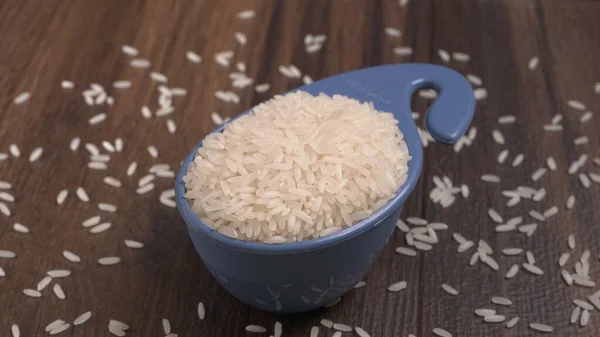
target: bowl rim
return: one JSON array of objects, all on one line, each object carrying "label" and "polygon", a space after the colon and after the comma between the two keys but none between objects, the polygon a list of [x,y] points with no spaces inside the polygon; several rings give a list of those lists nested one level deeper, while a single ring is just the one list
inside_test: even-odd
[{"label": "bowl rim", "polygon": [[[198,234],[206,236],[215,243],[233,250],[262,254],[290,254],[321,249],[350,239],[366,231],[380,223],[401,206],[415,187],[421,172],[423,161],[423,150],[416,125],[409,111],[404,111],[395,116],[408,148],[411,158],[408,163],[407,179],[399,188],[394,197],[378,210],[365,219],[338,232],[319,238],[289,243],[273,244],[235,239],[224,235],[204,224],[192,211],[188,201],[183,197],[185,190],[183,178],[187,172],[189,164],[193,161],[206,136],[202,139],[186,157],[181,166],[175,181],[175,199],[178,210],[189,228]],[[230,123],[252,111],[252,107],[214,130],[210,134],[223,131],[225,124]],[[301,86],[296,90],[302,90]]]}]

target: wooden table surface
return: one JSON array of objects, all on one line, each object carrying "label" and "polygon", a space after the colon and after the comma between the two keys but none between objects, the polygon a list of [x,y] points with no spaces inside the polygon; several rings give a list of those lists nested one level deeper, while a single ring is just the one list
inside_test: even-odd
[{"label": "wooden table surface", "polygon": [[[0,6],[0,153],[9,153],[10,143],[19,146],[22,157],[0,161],[0,180],[11,183],[15,202],[5,201],[13,214],[9,217],[0,214],[0,249],[16,252],[15,259],[0,258],[0,265],[6,275],[0,278],[0,334],[8,337],[12,324],[18,324],[22,336],[43,336],[46,325],[59,318],[68,322],[87,310],[93,312],[90,321],[62,332],[59,336],[110,336],[107,326],[110,319],[122,320],[131,327],[126,336],[165,336],[160,319],[169,318],[173,332],[181,336],[244,336],[246,324],[264,325],[272,335],[275,321],[282,321],[284,336],[305,336],[323,318],[363,328],[373,336],[432,336],[434,327],[442,328],[457,336],[542,336],[527,326],[534,322],[552,325],[554,336],[599,336],[600,316],[593,310],[588,327],[569,323],[574,298],[585,299],[597,289],[566,285],[559,274],[558,257],[568,251],[573,255],[565,268],[572,272],[585,249],[591,250],[590,277],[598,281],[600,244],[598,183],[584,190],[576,175],[567,174],[568,165],[585,153],[590,157],[579,172],[600,172],[591,162],[600,156],[597,113],[600,97],[593,87],[600,79],[600,3],[594,1],[534,0],[413,0],[402,8],[397,1],[377,0],[236,0],[164,1],[6,0]],[[156,178],[154,190],[144,195],[135,194],[139,180],[153,164],[167,163],[176,171],[181,160],[204,135],[215,127],[209,115],[214,110],[229,118],[265,99],[303,84],[280,74],[277,66],[295,64],[303,73],[318,79],[363,67],[403,62],[426,62],[446,65],[460,72],[480,76],[489,96],[478,102],[473,125],[479,130],[474,142],[457,153],[443,144],[428,144],[421,181],[404,208],[404,215],[446,222],[450,229],[438,233],[440,241],[432,250],[411,258],[394,253],[396,247],[406,245],[403,232],[396,231],[362,288],[351,291],[334,307],[300,315],[276,315],[258,311],[229,296],[211,277],[194,250],[177,210],[159,204],[160,193],[173,187],[173,178]],[[139,109],[144,105],[157,109],[157,84],[147,76],[152,69],[169,77],[168,85],[187,89],[188,95],[174,98],[175,111],[169,116],[144,119]],[[468,198],[459,197],[451,207],[443,208],[429,199],[433,175],[448,176],[456,185],[467,184],[471,192]],[[501,270],[495,271],[483,263],[468,266],[475,248],[459,255],[452,234],[456,232],[475,242],[482,239],[491,245]],[[112,154],[106,171],[88,169],[89,155],[83,143],[100,144],[121,137],[124,142],[124,151]],[[519,232],[495,233],[496,224],[486,215],[492,207],[507,219],[518,216],[540,225],[530,238]],[[499,253],[506,247],[519,247],[532,252],[544,274],[540,277],[522,270],[511,280],[503,278],[510,265],[525,263],[525,254],[512,258]],[[260,95],[251,87],[232,89],[228,75],[238,60],[247,63],[247,75],[257,83],[271,83],[271,90]],[[501,192],[521,185],[547,189],[547,196],[539,202],[525,200],[509,208]],[[114,105],[87,106],[81,93],[97,82],[114,98]],[[69,269],[69,277],[55,278],[38,299],[25,296],[21,290],[33,287],[52,269]],[[508,318],[521,317],[516,327],[486,323],[472,312],[478,308],[492,308]],[[133,69],[120,49],[123,44],[134,45],[152,64],[150,69]],[[81,222],[97,214],[113,225],[108,231],[93,235]],[[321,51],[307,54],[303,40],[306,33],[327,35]],[[545,164],[548,156],[554,157],[559,166],[534,183],[529,176]],[[542,212],[556,204],[560,213],[541,223],[527,215],[531,208]],[[595,116],[586,124],[579,121],[584,112],[567,107],[567,100],[581,100]],[[470,54],[470,62],[443,61],[438,55],[439,49]],[[215,90],[234,90],[241,98],[239,104],[225,103],[214,97]],[[236,52],[229,69],[216,64],[213,55],[226,49]],[[547,132],[542,128],[557,114],[562,114],[562,132]],[[399,294],[386,291],[388,285],[401,280],[408,281],[408,288]],[[514,304],[505,308],[489,302],[492,296],[507,296]],[[413,110],[423,113],[431,100],[415,96]],[[111,266],[98,265],[98,258],[118,255],[122,262]],[[85,204],[74,195],[78,185],[86,188],[91,200]],[[108,114],[105,122],[90,127],[87,119],[98,113]],[[410,45],[415,52],[409,56],[394,55],[393,48]],[[500,175],[501,185],[481,182],[481,174]],[[203,56],[202,64],[191,63],[184,55],[191,50]],[[31,92],[30,100],[18,106],[12,100],[23,91]],[[100,201],[117,205],[115,214],[97,210]],[[70,262],[61,255],[64,249],[80,255],[81,263]],[[104,176],[113,176],[122,182],[120,189],[103,184]],[[516,115],[516,123],[502,126],[497,120],[500,115]],[[125,238],[144,242],[143,250],[125,247]],[[31,151],[42,146],[43,156],[32,164],[28,160]],[[256,17],[242,21],[235,13],[252,8]],[[505,145],[496,144],[492,138],[494,128],[504,133]],[[248,44],[240,46],[233,37],[235,31],[246,33]],[[65,188],[70,193],[63,205],[56,205],[56,195]],[[445,282],[459,290],[458,297],[447,294],[440,287]],[[195,311],[200,300],[206,306],[206,319],[200,320]],[[73,152],[68,148],[72,138],[81,137],[83,146]],[[498,164],[495,158],[504,148],[510,151],[505,164]],[[116,80],[132,81],[130,89],[111,88]],[[138,171],[131,178],[124,173],[131,162],[138,162]],[[385,26],[402,30],[401,38],[385,35]],[[59,283],[67,296],[59,300],[51,290]],[[566,210],[565,203],[569,194],[577,197],[574,209]],[[513,168],[511,162],[518,153],[524,153],[524,163]],[[26,234],[13,230],[13,223],[23,224],[31,231]],[[160,155],[154,160],[145,149],[153,144]],[[167,132],[167,118],[177,124],[176,134]],[[575,137],[589,136],[589,144],[574,145]],[[570,251],[566,239],[573,233],[577,249]],[[61,88],[61,80],[74,81],[74,90]],[[534,71],[527,67],[532,56],[540,59]],[[334,331],[321,327],[320,336],[332,336]]]}]

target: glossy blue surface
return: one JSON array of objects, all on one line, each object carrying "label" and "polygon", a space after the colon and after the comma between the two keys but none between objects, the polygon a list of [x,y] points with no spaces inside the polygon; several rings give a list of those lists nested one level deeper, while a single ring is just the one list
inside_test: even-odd
[{"label": "glossy blue surface", "polygon": [[[467,129],[473,116],[475,102],[472,89],[464,77],[451,69],[429,64],[401,64],[367,68],[331,77],[297,89],[316,95],[320,93],[345,95],[363,102],[372,102],[377,110],[393,113],[405,138],[412,158],[409,163],[408,178],[391,201],[368,218],[351,227],[323,238],[294,243],[278,244],[266,244],[237,240],[226,237],[204,225],[193,213],[183,195],[185,191],[182,179],[202,142],[187,156],[177,177],[175,189],[177,206],[186,224],[189,233],[195,247],[208,269],[223,287],[240,300],[263,310],[282,312],[299,312],[318,308],[338,298],[351,289],[369,270],[392,233],[402,205],[418,181],[423,161],[423,151],[415,124],[411,116],[410,98],[417,89],[428,87],[435,88],[439,95],[428,111],[425,119],[427,129],[436,140],[446,143],[454,143]],[[223,131],[221,126],[215,132]]]}]

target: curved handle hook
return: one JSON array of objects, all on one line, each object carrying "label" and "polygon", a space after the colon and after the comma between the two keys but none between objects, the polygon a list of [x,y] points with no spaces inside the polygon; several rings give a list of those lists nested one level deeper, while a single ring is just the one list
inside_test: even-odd
[{"label": "curved handle hook", "polygon": [[466,132],[474,115],[475,101],[472,87],[465,78],[465,77],[455,71],[445,67],[428,64],[411,64],[401,71],[401,76],[410,76],[411,80],[405,91],[405,98],[408,103],[415,91],[423,88],[430,87],[434,89],[438,92],[438,96],[434,101],[426,113],[425,126],[432,136],[438,141],[444,143],[454,143]]}]

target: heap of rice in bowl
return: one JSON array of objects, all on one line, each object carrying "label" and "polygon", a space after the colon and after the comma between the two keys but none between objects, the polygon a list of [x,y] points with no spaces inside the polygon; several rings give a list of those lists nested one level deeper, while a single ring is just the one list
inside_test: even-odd
[{"label": "heap of rice in bowl", "polygon": [[363,220],[386,204],[396,193],[407,177],[409,155],[407,146],[392,114],[375,110],[373,105],[338,95],[331,97],[323,94],[316,96],[299,91],[274,98],[257,106],[249,113],[225,125],[223,132],[212,133],[204,139],[184,178],[186,191],[185,196],[189,201],[193,212],[208,226],[231,238],[269,243],[295,242],[330,235]]}]

